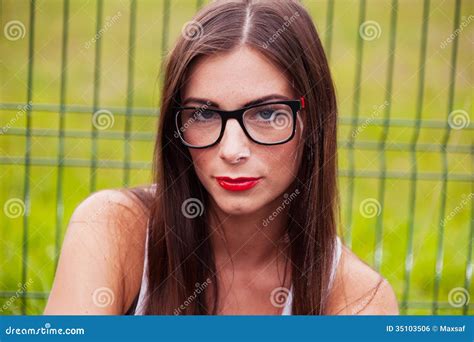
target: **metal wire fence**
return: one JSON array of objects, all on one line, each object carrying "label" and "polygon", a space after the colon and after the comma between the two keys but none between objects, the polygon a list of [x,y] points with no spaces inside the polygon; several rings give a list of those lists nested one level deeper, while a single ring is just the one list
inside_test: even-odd
[{"label": "metal wire fence", "polygon": [[[470,301],[472,291],[473,211],[473,156],[472,129],[469,113],[472,108],[472,36],[473,4],[468,1],[370,1],[329,0],[304,2],[316,23],[333,70],[339,99],[339,175],[342,204],[342,229],[347,245],[388,279],[395,288],[403,314],[468,314],[474,308]],[[149,182],[154,129],[159,112],[155,106],[159,92],[156,79],[158,65],[185,24],[205,1],[70,1],[2,1],[2,70],[0,157],[2,188],[0,194],[3,211],[0,224],[0,311],[4,314],[40,314],[50,290],[64,232],[73,209],[88,194],[102,188],[138,185]]]}]

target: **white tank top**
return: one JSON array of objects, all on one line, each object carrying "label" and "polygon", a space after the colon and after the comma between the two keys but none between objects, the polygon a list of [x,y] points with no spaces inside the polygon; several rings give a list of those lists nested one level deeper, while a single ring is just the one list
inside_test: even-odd
[{"label": "white tank top", "polygon": [[[141,286],[137,303],[135,310],[134,315],[143,315],[144,313],[145,298],[146,298],[148,290],[147,269],[148,271],[147,258],[148,234],[147,235],[145,245],[145,254],[144,263]],[[330,277],[329,288],[331,288],[333,283],[339,261],[342,250],[342,244],[338,235],[336,239],[335,257],[333,260],[333,265]],[[291,285],[289,293],[282,311],[282,315],[291,315],[292,304],[293,298],[293,285]]]}]

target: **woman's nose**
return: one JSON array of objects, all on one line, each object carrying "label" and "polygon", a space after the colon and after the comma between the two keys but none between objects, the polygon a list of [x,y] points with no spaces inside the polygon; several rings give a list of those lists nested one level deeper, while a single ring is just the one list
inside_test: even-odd
[{"label": "woman's nose", "polygon": [[240,126],[237,120],[231,119],[227,121],[223,137],[219,144],[219,157],[228,163],[235,164],[242,161],[247,159],[250,155],[250,149],[249,147],[250,141]]}]

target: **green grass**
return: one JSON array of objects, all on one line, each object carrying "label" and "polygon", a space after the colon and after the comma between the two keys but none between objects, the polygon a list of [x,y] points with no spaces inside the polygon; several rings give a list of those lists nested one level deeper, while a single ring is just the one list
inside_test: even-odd
[{"label": "green grass", "polygon": [[[404,144],[409,144],[414,133],[418,93],[423,1],[399,1],[392,91],[390,99],[390,118],[408,120],[405,126],[389,125],[385,151],[357,148],[354,152],[355,171],[359,173],[381,172],[383,166],[381,157],[385,156],[387,173],[406,173],[407,177],[386,179],[355,177],[352,207],[347,204],[348,178],[341,174],[342,231],[346,229],[348,214],[352,213],[352,250],[371,265],[375,265],[374,255],[377,219],[381,220],[383,251],[380,271],[393,285],[399,299],[403,296],[405,262],[409,224],[411,154]],[[426,56],[424,92],[421,115],[422,125],[417,145],[427,147],[416,153],[419,174],[442,173],[442,155],[437,147],[441,144],[449,111],[448,106],[452,43],[443,49],[439,46],[453,31],[454,1],[431,1]],[[456,210],[456,214],[444,228],[443,263],[438,301],[447,304],[449,291],[464,286],[469,249],[472,244],[472,200],[459,209],[463,196],[472,192],[472,180],[454,181],[455,175],[473,175],[472,150],[467,149],[472,143],[472,123],[468,128],[451,131],[448,156],[448,171],[445,216]],[[57,167],[32,165],[30,171],[31,202],[28,233],[26,281],[32,280],[28,287],[27,314],[42,313],[54,277],[55,257]],[[430,314],[433,292],[442,196],[442,179],[436,178],[417,180],[414,225],[414,260],[410,285],[409,314]],[[330,62],[337,89],[341,121],[339,128],[339,168],[347,171],[350,167],[348,150],[343,144],[350,136],[353,128],[347,122],[354,113],[354,80],[356,75],[359,1],[335,1]],[[33,86],[33,104],[58,104],[60,100],[61,80],[62,1],[37,1]],[[134,108],[156,108],[159,98],[158,72],[161,59],[166,52],[161,50],[163,33],[162,19],[163,1],[138,1],[137,8],[134,91]],[[66,105],[93,106],[95,45],[87,49],[84,45],[95,35],[96,1],[71,1],[70,12]],[[383,119],[385,110],[377,110],[386,100],[391,1],[367,1],[366,20],[378,21],[382,30],[379,39],[364,42],[362,62],[359,115],[361,119],[370,118]],[[127,97],[127,58],[129,23],[129,1],[104,1],[103,18],[121,13],[120,19],[105,32],[101,39],[102,48],[99,101],[100,107],[125,107]],[[22,284],[23,217],[8,218],[2,210],[0,214],[0,293],[0,308],[8,304],[1,314],[20,314],[22,300],[11,296]],[[0,42],[1,103],[25,103],[27,99],[28,55],[28,32],[23,40],[9,41],[2,35]],[[5,135],[0,136],[0,158],[21,158],[17,164],[0,164],[0,206],[10,199],[23,197],[25,164],[21,161],[25,154],[26,138],[22,133],[27,121],[23,114]],[[472,46],[473,26],[471,22],[459,35],[453,108],[472,113]],[[63,178],[64,217],[60,226],[61,240],[73,210],[90,192],[90,169],[86,167],[65,167]],[[125,154],[123,139],[105,139],[104,134],[124,131],[125,117],[115,112],[115,124],[98,138],[98,159],[122,162]],[[190,20],[196,8],[196,1],[173,0],[170,13],[169,47],[179,34],[184,23]],[[6,0],[1,5],[2,27],[11,20],[20,20],[28,28],[29,2]],[[57,159],[59,138],[33,135],[31,158]],[[88,135],[81,138],[67,137],[64,142],[67,159],[90,160],[92,144]],[[97,189],[122,187],[124,178],[124,169],[98,168],[97,173]],[[383,181],[385,186],[382,216],[367,219],[359,212],[359,205],[366,198],[380,198],[379,191]],[[326,19],[327,1],[305,1],[324,42],[328,28]],[[59,113],[34,110],[32,114],[32,129],[59,130]],[[131,162],[148,163],[152,159],[153,139],[131,141]],[[66,131],[91,132],[91,113],[71,112],[66,113]],[[158,117],[133,115],[132,131],[153,135]],[[356,142],[379,142],[384,129],[383,125],[369,125],[358,134]],[[131,169],[130,185],[148,184],[151,180],[149,168]],[[0,109],[0,126],[6,126],[18,112],[14,109]],[[461,21],[473,13],[472,2],[462,1]],[[438,311],[443,314],[461,314],[462,310],[448,305]],[[439,121],[439,128],[428,128],[423,125]],[[472,303],[469,314],[474,313]],[[398,144],[406,147],[397,150]]]}]

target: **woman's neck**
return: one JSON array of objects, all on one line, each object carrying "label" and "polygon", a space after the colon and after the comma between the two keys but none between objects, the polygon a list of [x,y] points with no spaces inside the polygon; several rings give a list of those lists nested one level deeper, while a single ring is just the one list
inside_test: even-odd
[{"label": "woman's neck", "polygon": [[[216,261],[216,265],[218,269],[231,265],[235,269],[241,269],[243,270],[262,267],[282,257],[281,252],[286,231],[288,216],[288,208],[281,210],[276,215],[276,209],[282,202],[280,197],[270,204],[251,214],[239,215],[229,215],[221,211],[217,205],[214,205],[209,217],[209,221],[211,229],[211,239]],[[272,219],[268,220],[271,215]]]}]

